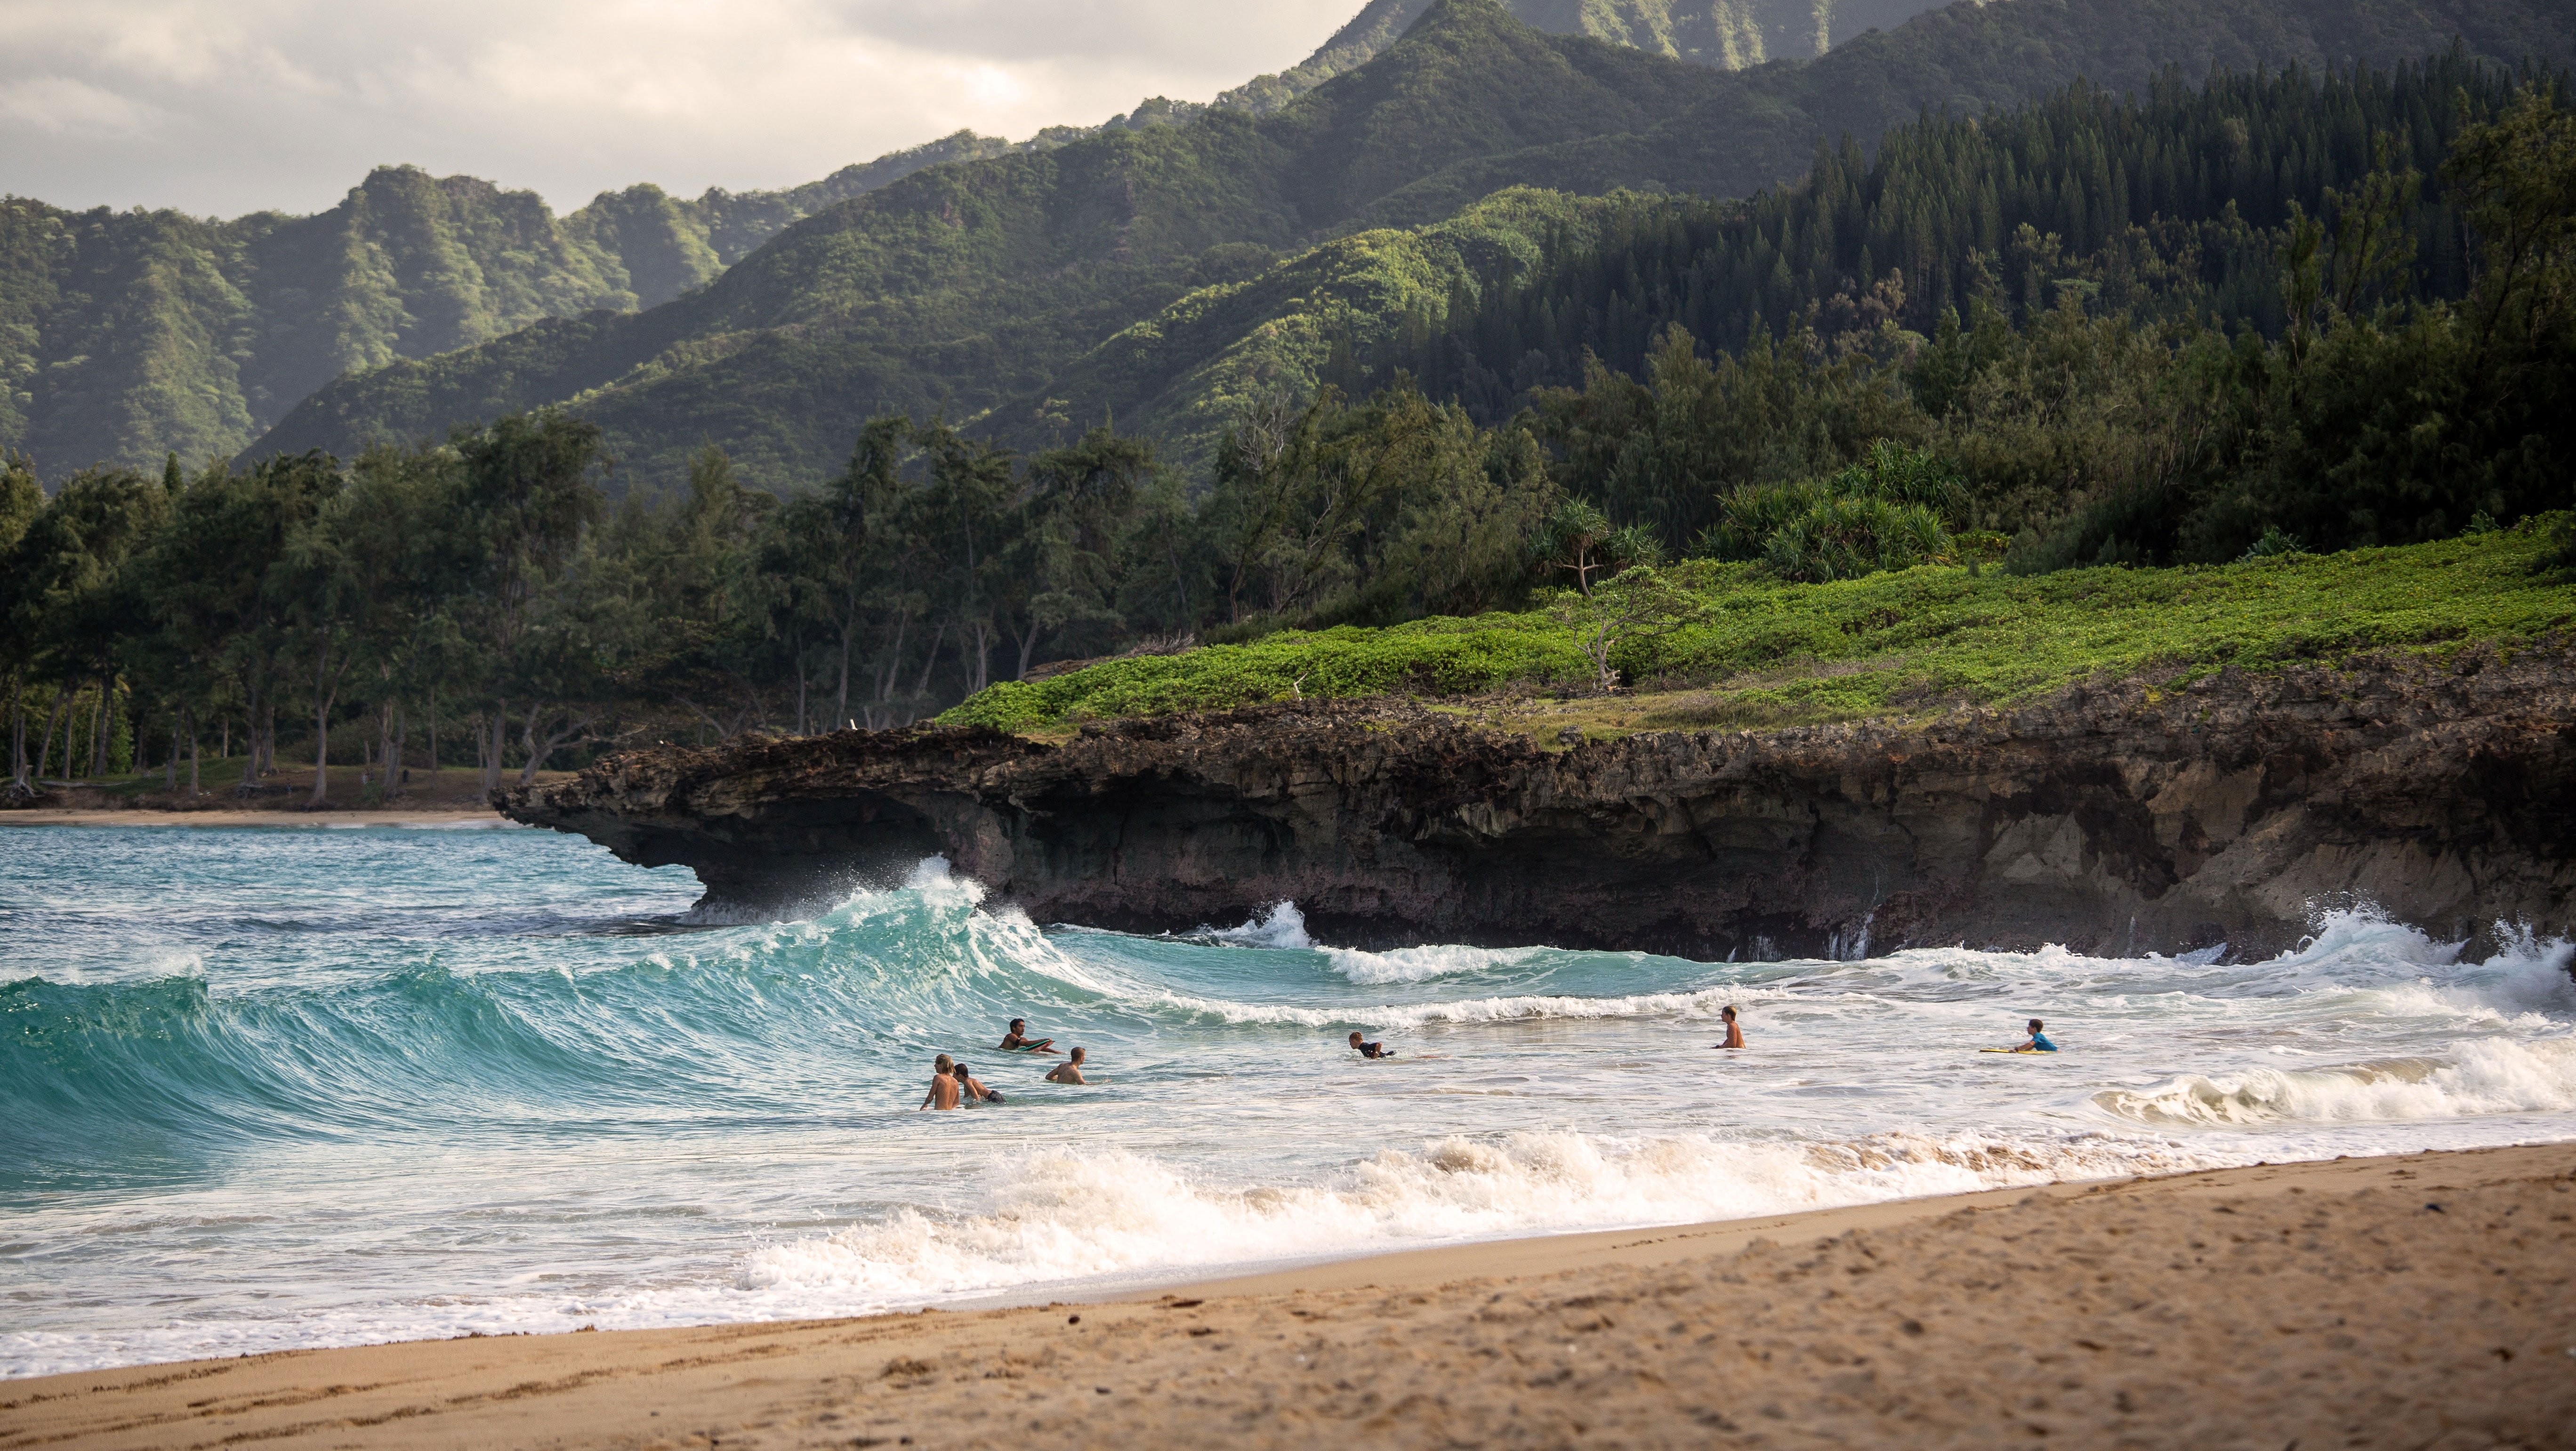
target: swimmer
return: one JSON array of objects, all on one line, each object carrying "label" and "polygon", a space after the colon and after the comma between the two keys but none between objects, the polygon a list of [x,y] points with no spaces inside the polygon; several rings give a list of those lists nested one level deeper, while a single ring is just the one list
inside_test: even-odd
[{"label": "swimmer", "polygon": [[1726,1031],[1725,1040],[1716,1047],[1731,1049],[1746,1048],[1746,1042],[1738,1021],[1738,1009],[1733,1005],[1726,1005],[1721,1012]]},{"label": "swimmer", "polygon": [[1382,1042],[1364,1041],[1360,1032],[1354,1031],[1349,1036],[1349,1046],[1366,1059],[1392,1058],[1396,1055],[1393,1050],[1388,1050]]},{"label": "swimmer", "polygon": [[954,1076],[960,1087],[963,1100],[968,1104],[985,1102],[1000,1103],[1004,1101],[1003,1094],[991,1089],[972,1076],[969,1066],[959,1061],[954,1067]]},{"label": "swimmer", "polygon": [[1045,1081],[1065,1084],[1082,1085],[1088,1083],[1081,1069],[1087,1055],[1084,1048],[1076,1046],[1071,1051],[1067,1062],[1056,1065],[1045,1076]]},{"label": "swimmer", "polygon": [[934,1075],[928,1092],[919,1108],[923,1109],[952,1110],[960,1107],[961,1090],[951,1055],[941,1053],[935,1060]]},{"label": "swimmer", "polygon": [[1032,1041],[1025,1036],[1026,1020],[1014,1018],[1010,1023],[1005,1037],[998,1046],[998,1051],[1019,1051],[1053,1053],[1051,1038]]},{"label": "swimmer", "polygon": [[2013,1051],[2032,1052],[2057,1052],[2059,1048],[2044,1034],[2044,1023],[2040,1018],[2029,1019],[2027,1026],[2030,1037]]}]

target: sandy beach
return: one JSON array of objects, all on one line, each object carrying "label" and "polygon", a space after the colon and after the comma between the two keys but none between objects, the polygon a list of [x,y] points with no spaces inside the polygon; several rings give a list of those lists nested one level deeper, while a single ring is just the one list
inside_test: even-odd
[{"label": "sandy beach", "polygon": [[16,1381],[0,1387],[0,1447],[725,1447],[1095,1445],[1677,1446],[2550,1447],[2576,1446],[2576,1143],[2274,1166],[1899,1203],[1678,1229],[1580,1235],[1431,1250],[1306,1268],[1127,1301],[697,1329],[491,1338],[277,1354]]}]

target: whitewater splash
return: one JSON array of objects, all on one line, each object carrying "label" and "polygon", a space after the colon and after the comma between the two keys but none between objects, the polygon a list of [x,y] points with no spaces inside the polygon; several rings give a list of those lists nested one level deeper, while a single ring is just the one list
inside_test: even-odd
[{"label": "whitewater splash", "polygon": [[1855,1143],[1725,1142],[1702,1136],[1622,1138],[1558,1131],[1514,1131],[1492,1138],[1451,1136],[1412,1150],[1385,1150],[1311,1185],[1221,1186],[1133,1153],[1047,1154],[1005,1170],[988,1208],[965,1214],[902,1213],[887,1220],[767,1246],[750,1255],[741,1282],[748,1291],[840,1291],[872,1305],[914,1304],[1009,1288],[1031,1293],[1124,1274],[1154,1277],[1525,1234],[1720,1220],[1983,1189],[2186,1170],[2222,1162],[2178,1146],[2130,1142],[2094,1135],[2024,1142],[1979,1135],[1884,1135]]},{"label": "whitewater splash", "polygon": [[[2484,961],[2364,912],[2327,916],[2301,950],[2264,961],[1921,949],[1857,961],[1702,963],[1632,954],[1435,945],[1374,953],[1319,943],[1295,904],[1273,904],[1242,925],[1153,938],[1034,925],[937,861],[804,919],[672,927],[698,894],[685,873],[640,873],[570,839],[535,833],[60,833],[26,830],[0,870],[0,1236],[32,1249],[0,1260],[0,1374],[411,1336],[832,1315],[973,1297],[1164,1283],[1239,1267],[1504,1236],[1723,1218],[2059,1179],[2576,1136],[2576,1002],[2567,944],[2519,936]],[[954,1115],[915,1112],[935,1054],[960,1055],[1009,1102]],[[995,1047],[1010,1018],[1092,1054],[1093,1086],[1045,1084],[1045,1064]],[[2052,1057],[1985,1055],[2036,1015],[2068,1049]],[[1751,1048],[1718,1052],[1716,1014],[1740,1007]],[[1399,1057],[1363,1063],[1343,1045],[1353,1029],[1386,1039]]]},{"label": "whitewater splash", "polygon": [[2110,1115],[2148,1125],[2248,1126],[2293,1123],[2391,1123],[2504,1114],[2576,1113],[2576,1038],[2527,1043],[2504,1039],[2468,1040],[2457,1045],[2449,1059],[2405,1058],[2314,1070],[2250,1069],[2218,1076],[2184,1075],[2150,1088],[2104,1090],[2093,1101]]}]

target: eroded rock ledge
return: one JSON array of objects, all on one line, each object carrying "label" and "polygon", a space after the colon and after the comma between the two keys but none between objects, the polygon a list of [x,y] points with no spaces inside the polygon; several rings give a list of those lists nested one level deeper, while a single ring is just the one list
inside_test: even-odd
[{"label": "eroded rock ledge", "polygon": [[2300,938],[2318,908],[2364,900],[2439,937],[2491,942],[2500,922],[2555,936],[2576,933],[2576,656],[2557,649],[2433,665],[2416,659],[2217,677],[2169,690],[2145,682],[2077,689],[2025,709],[1963,712],[1929,724],[1640,735],[1556,752],[1401,701],[1311,703],[1100,725],[1059,746],[973,729],[923,729],[627,752],[561,783],[503,792],[498,806],[512,819],[590,836],[633,863],[692,867],[714,904],[764,908],[900,873],[936,852],[1039,920],[1148,931],[1241,922],[1271,902],[1295,900],[1319,938],[1360,947],[1439,942],[1643,949],[1701,957],[1845,954],[1935,943],[2094,951],[2275,950]]}]

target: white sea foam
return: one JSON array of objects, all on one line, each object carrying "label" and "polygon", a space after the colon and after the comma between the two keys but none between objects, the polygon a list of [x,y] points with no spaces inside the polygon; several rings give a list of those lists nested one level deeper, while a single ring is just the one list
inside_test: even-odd
[{"label": "white sea foam", "polygon": [[1282,901],[1272,905],[1242,925],[1231,928],[1202,927],[1199,935],[1230,945],[1275,949],[1300,950],[1312,949],[1316,945],[1308,933],[1302,913],[1292,901]]},{"label": "white sea foam", "polygon": [[2446,1119],[2482,1115],[2576,1110],[2576,1038],[2521,1042],[2498,1038],[2465,1041],[2447,1058],[2411,1057],[2314,1070],[2251,1068],[2225,1074],[2180,1076],[2150,1088],[2102,1090],[2091,1101],[2116,1118],[2144,1124],[2243,1127],[2271,1124],[2378,1123]]},{"label": "white sea foam", "polygon": [[749,1256],[741,1277],[745,1290],[831,1294],[870,1304],[918,1303],[980,1290],[1243,1265],[1526,1233],[1716,1220],[2014,1185],[2186,1169],[2218,1162],[2169,1145],[2096,1136],[2049,1140],[1891,1134],[1845,1143],[1721,1142],[1698,1136],[1619,1138],[1560,1131],[1438,1139],[1412,1151],[1388,1150],[1316,1185],[1240,1186],[1207,1183],[1159,1161],[1116,1150],[1039,1157],[1021,1164],[996,1188],[990,1213],[944,1216],[905,1210],[886,1220],[764,1246]]},{"label": "white sea foam", "polygon": [[1145,1001],[1161,1006],[1236,1024],[1281,1024],[1314,1027],[1356,1024],[1396,1028],[1436,1023],[1475,1023],[1541,1019],[1607,1019],[1656,1016],[1713,1017],[1723,1005],[1763,995],[1757,990],[1731,987],[1697,991],[1654,993],[1612,997],[1511,995],[1418,1004],[1373,1004],[1331,1008],[1314,1008],[1283,1004],[1247,1003],[1165,992],[1152,993]]},{"label": "white sea foam", "polygon": [[1454,945],[1437,945],[1376,952],[1341,948],[1329,949],[1332,968],[1355,984],[1370,985],[1417,982],[1457,974],[1510,968],[1530,961],[1548,950],[1543,948],[1491,949]]}]

